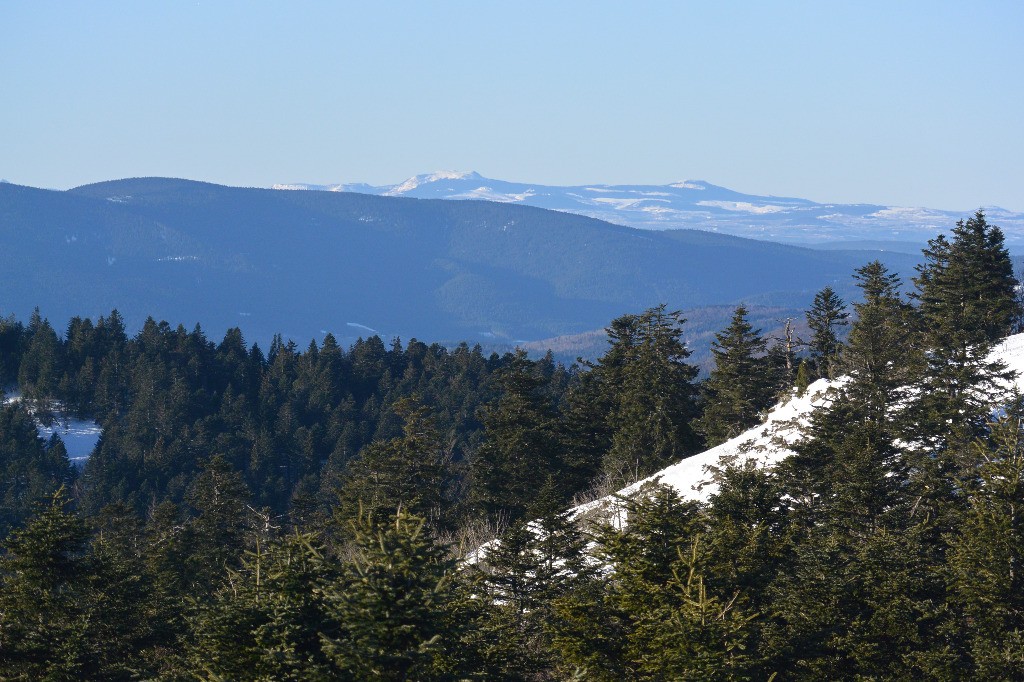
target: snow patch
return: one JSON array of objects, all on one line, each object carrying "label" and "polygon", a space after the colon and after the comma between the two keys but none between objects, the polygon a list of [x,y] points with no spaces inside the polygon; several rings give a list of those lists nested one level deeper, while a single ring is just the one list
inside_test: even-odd
[{"label": "snow patch", "polygon": [[394,196],[406,193],[413,190],[422,185],[427,184],[441,180],[459,180],[480,177],[476,172],[459,172],[442,170],[431,174],[414,176],[408,179],[404,182],[384,192],[384,196]]},{"label": "snow patch", "polygon": [[[737,465],[752,461],[763,467],[773,466],[794,453],[789,447],[799,440],[814,410],[829,404],[836,391],[848,379],[841,378],[832,381],[821,379],[811,384],[802,397],[793,396],[775,406],[766,416],[765,422],[734,438],[704,452],[685,459],[623,489],[612,495],[576,507],[570,512],[575,518],[596,511],[618,512],[621,507],[620,499],[638,492],[644,485],[658,482],[673,487],[683,499],[705,501],[717,492],[717,485],[709,481],[709,468],[719,466],[723,459]],[[1006,338],[993,349],[988,359],[1000,361],[1017,374],[1008,388],[1024,392],[1024,334],[1018,334]]]},{"label": "snow patch", "polygon": [[102,433],[101,427],[95,421],[72,418],[59,419],[49,426],[37,424],[38,433],[46,441],[55,433],[60,437],[64,444],[70,461],[74,464],[81,465],[89,458],[99,440]]},{"label": "snow patch", "polygon": [[870,217],[895,220],[900,221],[912,221],[917,222],[931,220],[944,220],[943,214],[926,208],[912,207],[888,207],[867,215]]},{"label": "snow patch", "polygon": [[521,193],[503,193],[494,191],[491,187],[482,186],[475,189],[452,195],[448,198],[452,199],[471,200],[482,200],[493,201],[503,203],[516,203],[521,202],[535,195],[535,191],[531,188]]},{"label": "snow patch", "polygon": [[749,202],[739,202],[715,200],[716,201],[705,200],[697,202],[697,205],[702,206],[716,207],[731,211],[752,213],[761,215],[785,211],[786,207],[771,204],[761,205],[756,205]]},{"label": "snow patch", "polygon": [[[44,424],[36,416],[35,409],[29,409],[35,419],[38,435],[45,440],[49,440],[55,432],[61,439],[64,444],[70,462],[78,466],[83,465],[93,451],[102,434],[102,427],[94,421],[65,416],[57,416],[50,425]],[[10,404],[21,401],[21,395],[16,393],[4,397],[3,404]],[[62,404],[54,404],[54,408],[59,411],[63,409]]]}]

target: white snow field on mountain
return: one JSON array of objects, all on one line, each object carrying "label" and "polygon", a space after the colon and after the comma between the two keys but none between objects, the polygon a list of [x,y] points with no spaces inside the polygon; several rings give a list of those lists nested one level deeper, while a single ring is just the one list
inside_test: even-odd
[{"label": "white snow field on mountain", "polygon": [[[572,510],[573,516],[578,517],[601,511],[613,511],[618,508],[621,499],[635,494],[645,486],[656,482],[674,488],[683,499],[705,501],[717,491],[717,485],[709,481],[708,468],[720,465],[723,460],[739,465],[752,460],[760,466],[772,466],[795,453],[787,447],[800,439],[802,428],[807,426],[812,412],[830,401],[829,392],[843,382],[842,378],[832,381],[821,379],[811,384],[801,397],[794,396],[779,403],[769,412],[763,423],[715,447],[674,464],[613,494],[579,506]],[[998,360],[1016,374],[1009,389],[1024,392],[1024,333],[1006,337],[992,352],[989,359]]]},{"label": "white snow field on mountain", "polygon": [[958,210],[864,204],[820,203],[806,199],[746,194],[700,180],[688,180],[662,185],[604,185],[558,186],[497,180],[472,172],[441,171],[417,175],[395,185],[286,183],[273,185],[273,189],[347,192],[426,199],[479,200],[519,204],[584,215],[613,223],[644,229],[694,229],[807,246],[874,240],[922,245],[929,239],[982,208],[991,222],[1002,227],[1008,245],[1024,245],[1024,214],[996,207],[962,207]]}]

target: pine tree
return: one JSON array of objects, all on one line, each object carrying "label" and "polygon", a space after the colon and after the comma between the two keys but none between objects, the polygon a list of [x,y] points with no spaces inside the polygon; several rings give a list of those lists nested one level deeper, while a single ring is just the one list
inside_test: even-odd
[{"label": "pine tree", "polygon": [[1018,315],[1016,292],[1017,282],[999,227],[989,226],[980,210],[973,218],[958,223],[952,231],[952,241],[940,236],[930,241],[915,282],[923,326],[923,342],[928,351],[921,395],[915,406],[921,428],[918,438],[930,445],[947,467],[956,467],[955,459],[965,454],[970,442],[983,433],[991,404],[998,400],[1002,381],[1008,374],[1004,366],[987,358],[992,346],[1010,331],[1013,319]]},{"label": "pine tree", "polygon": [[377,522],[392,516],[400,509],[427,519],[435,530],[452,531],[451,502],[447,488],[453,480],[451,450],[444,443],[429,409],[414,397],[401,399],[390,408],[402,422],[403,436],[385,441],[378,441],[367,446],[349,466],[340,491],[340,504],[335,513],[354,520],[361,512]]},{"label": "pine tree", "polygon": [[336,588],[337,572],[312,535],[294,534],[266,544],[257,542],[246,554],[239,569],[230,571],[227,582],[214,594],[212,602],[203,605],[190,624],[191,636],[185,666],[200,680],[272,680],[315,681],[339,679],[343,674],[323,651],[323,638],[339,637],[338,623],[329,616],[325,594]]},{"label": "pine tree", "polygon": [[365,519],[356,525],[353,558],[344,566],[342,580],[324,589],[329,614],[339,625],[338,636],[323,636],[323,650],[344,674],[358,680],[460,680],[474,654],[460,645],[467,625],[463,596],[457,582],[453,560],[446,558],[444,549],[435,544],[425,533],[425,522],[401,512],[385,525],[377,525]]},{"label": "pine tree", "polygon": [[22,529],[11,534],[4,545],[4,554],[0,561],[0,672],[5,679],[42,680],[95,679],[102,667],[93,640],[94,619],[102,618],[91,585],[95,568],[88,551],[89,531],[84,521],[75,514],[64,510],[69,501],[62,488],[53,495],[48,505]]},{"label": "pine tree", "polygon": [[952,605],[957,616],[953,629],[965,640],[971,675],[978,679],[1009,680],[1024,677],[1024,576],[1020,569],[1024,559],[1024,517],[1021,512],[1024,501],[1024,442],[1021,419],[1023,405],[1019,397],[1013,409],[994,426],[989,438],[976,440],[972,445],[973,462],[960,484],[970,492],[969,505],[961,525],[949,534],[949,576]]},{"label": "pine tree", "polygon": [[811,356],[820,377],[835,378],[835,368],[842,346],[840,338],[839,328],[846,326],[849,315],[844,302],[831,287],[827,286],[815,295],[811,309],[806,312],[806,319],[812,334],[810,344]]},{"label": "pine tree", "polygon": [[483,441],[473,454],[471,461],[471,494],[477,506],[495,520],[514,521],[525,517],[533,497],[542,487],[550,475],[559,470],[559,434],[556,408],[550,398],[543,393],[544,380],[536,375],[533,364],[520,349],[498,376],[503,394],[480,411],[480,417],[483,424]]},{"label": "pine tree", "polygon": [[741,305],[736,308],[730,326],[717,335],[712,345],[715,367],[702,387],[704,398],[704,412],[695,425],[705,438],[709,446],[714,446],[741,433],[759,422],[761,413],[774,402],[776,388],[768,362],[765,358],[766,340],[747,322],[747,309]]},{"label": "pine tree", "polygon": [[639,314],[621,317],[612,323],[612,347],[594,370],[606,375],[601,378],[606,397],[603,402],[611,407],[605,419],[610,429],[610,442],[601,467],[606,475],[626,479],[645,475],[693,454],[699,448],[699,440],[690,425],[697,412],[694,380],[698,370],[686,362],[690,354],[682,339],[683,319],[678,311],[668,311],[663,304]]}]

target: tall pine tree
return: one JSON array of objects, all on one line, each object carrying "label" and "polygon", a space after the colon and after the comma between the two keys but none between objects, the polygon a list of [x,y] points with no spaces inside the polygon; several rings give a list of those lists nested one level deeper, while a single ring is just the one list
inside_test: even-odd
[{"label": "tall pine tree", "polygon": [[815,295],[811,308],[806,313],[806,319],[812,334],[810,345],[811,356],[819,377],[835,378],[835,369],[842,344],[840,337],[840,328],[847,325],[849,316],[844,302],[831,287],[827,286]]},{"label": "tall pine tree", "polygon": [[766,341],[747,320],[747,309],[740,304],[735,310],[729,327],[717,334],[711,346],[716,365],[703,385],[704,411],[696,426],[704,436],[709,446],[714,446],[741,433],[759,422],[761,412],[770,406],[775,398],[775,387],[771,368],[765,356]]}]

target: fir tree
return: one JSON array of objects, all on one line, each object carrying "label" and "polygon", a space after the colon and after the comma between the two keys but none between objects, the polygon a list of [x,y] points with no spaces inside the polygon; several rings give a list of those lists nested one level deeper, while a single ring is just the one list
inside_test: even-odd
[{"label": "fir tree", "polygon": [[543,393],[544,380],[536,375],[533,364],[520,349],[500,374],[501,396],[483,409],[480,415],[484,427],[483,441],[473,454],[471,462],[471,493],[477,506],[495,520],[515,521],[526,516],[532,497],[559,468],[559,438],[557,414],[551,399]]},{"label": "fir tree", "polygon": [[541,517],[534,521],[516,523],[484,550],[475,565],[477,587],[493,605],[488,621],[484,626],[491,638],[501,643],[500,659],[505,661],[505,669],[516,678],[534,679],[553,669],[564,675],[572,674],[575,666],[571,663],[562,665],[554,653],[552,639],[565,631],[554,605],[593,577],[595,569],[587,555],[587,542],[576,523],[560,507],[556,486],[550,480],[537,496],[541,499],[536,506]]},{"label": "fir tree", "polygon": [[840,328],[846,326],[849,315],[844,302],[831,287],[827,286],[815,295],[811,309],[806,312],[806,319],[812,334],[810,345],[811,356],[820,377],[835,378],[835,368],[842,346],[840,338]]},{"label": "fir tree", "polygon": [[972,676],[981,679],[1003,680],[1020,679],[1024,674],[1024,575],[1020,570],[1024,557],[1024,445],[1021,426],[1022,403],[1018,397],[1015,407],[994,426],[989,437],[972,444],[973,462],[960,484],[970,492],[969,505],[961,525],[949,534],[949,576],[952,604],[958,617],[952,628],[964,638]]},{"label": "fir tree", "polygon": [[88,590],[92,567],[87,554],[88,528],[80,518],[63,510],[68,500],[62,489],[53,496],[50,504],[22,530],[12,534],[5,543],[5,554],[0,562],[0,665],[10,679],[72,679],[90,672],[88,640],[84,625],[90,616]]},{"label": "fir tree", "polygon": [[668,312],[663,304],[638,315],[623,316],[612,323],[612,346],[595,371],[608,375],[601,378],[607,398],[602,402],[611,407],[606,419],[610,429],[610,444],[602,465],[604,474],[625,479],[648,474],[692,454],[698,449],[699,441],[690,424],[696,413],[696,389],[692,383],[698,371],[686,361],[690,354],[682,339],[683,319],[678,311]]},{"label": "fir tree", "polygon": [[196,479],[186,495],[186,500],[195,513],[186,525],[183,539],[187,547],[187,575],[193,586],[191,590],[193,594],[202,594],[212,590],[228,568],[233,567],[240,558],[245,546],[247,506],[250,495],[240,474],[222,457],[214,456],[204,463],[202,472]]},{"label": "fir tree", "polygon": [[339,636],[338,623],[329,616],[325,594],[333,590],[337,575],[313,536],[296,534],[265,544],[259,543],[246,554],[239,569],[230,571],[227,582],[215,593],[212,603],[204,604],[191,623],[192,634],[185,664],[197,678],[207,680],[334,680],[343,674],[323,651],[323,638]]},{"label": "fir tree", "polygon": [[747,311],[743,305],[736,307],[730,326],[717,335],[712,345],[715,367],[703,385],[704,411],[696,426],[711,447],[719,444],[757,424],[760,420],[761,412],[771,405],[775,397],[775,386],[768,362],[765,358],[766,340],[746,321]]},{"label": "fir tree", "polygon": [[350,465],[342,485],[340,504],[336,511],[353,519],[361,512],[378,522],[394,515],[400,509],[427,519],[436,530],[452,530],[451,505],[447,488],[453,479],[450,447],[445,446],[430,411],[414,398],[402,398],[391,409],[402,421],[403,436],[389,440],[372,443]]},{"label": "fir tree", "polygon": [[329,615],[339,624],[338,636],[323,636],[323,649],[332,662],[346,675],[358,680],[457,680],[463,676],[473,654],[460,646],[466,626],[463,597],[455,578],[454,563],[426,534],[424,521],[401,512],[385,525],[377,525],[365,519],[356,525],[354,554],[343,570],[342,580],[325,589]]},{"label": "fir tree", "polygon": [[721,597],[710,592],[704,578],[699,538],[693,538],[689,552],[681,550],[670,580],[661,592],[650,613],[638,623],[635,637],[649,641],[649,648],[639,660],[640,679],[737,682],[752,679],[752,656],[748,650],[752,632],[750,624],[757,614],[747,614],[739,602],[739,592]]},{"label": "fir tree", "polygon": [[[927,361],[922,382],[923,389],[915,407],[920,428],[918,439],[927,443],[946,467],[957,467],[956,459],[965,454],[971,440],[983,433],[990,405],[999,397],[1001,380],[1008,376],[1004,366],[987,358],[992,346],[1009,332],[1017,311],[1016,288],[1018,284],[999,228],[989,225],[980,211],[969,220],[959,222],[953,230],[951,241],[941,235],[930,241],[924,252],[925,263],[918,267],[919,276],[915,280],[923,329],[923,343],[927,350]],[[952,420],[953,429],[945,427]]]}]

